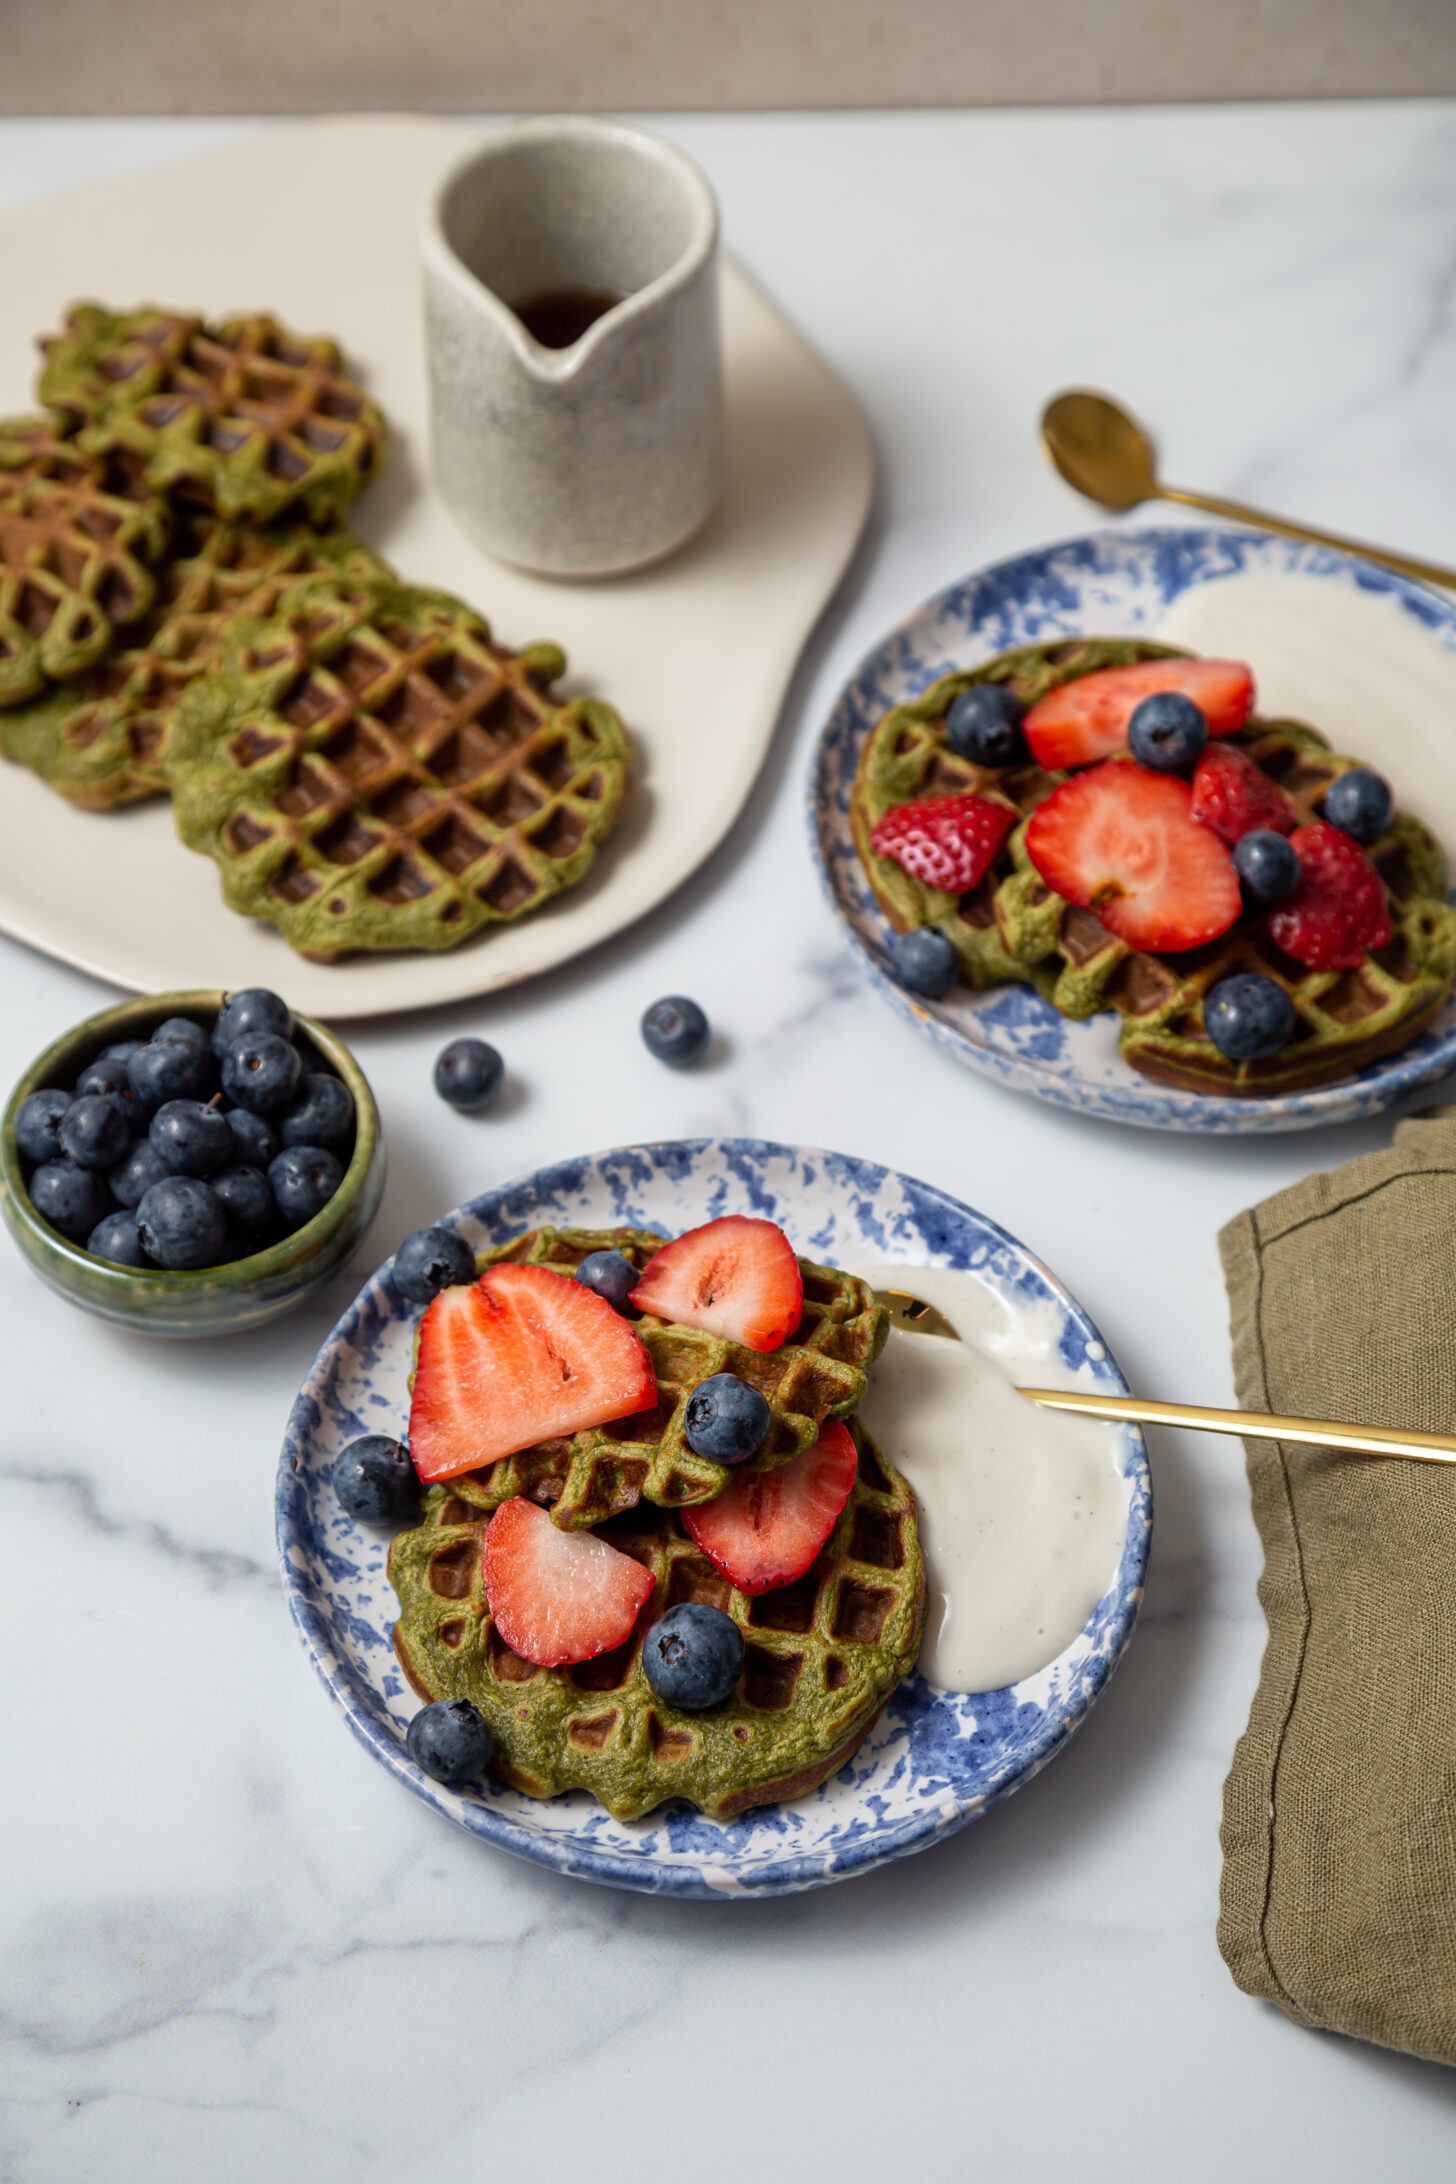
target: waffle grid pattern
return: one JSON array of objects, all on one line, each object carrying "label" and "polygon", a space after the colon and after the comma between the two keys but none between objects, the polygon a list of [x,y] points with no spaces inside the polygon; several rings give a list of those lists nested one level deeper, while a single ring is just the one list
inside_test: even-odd
[{"label": "waffle grid pattern", "polygon": [[107,492],[83,469],[64,475],[29,474],[19,467],[0,471],[0,707],[24,703],[48,685],[78,677],[104,655],[116,631],[137,621],[153,603],[156,582],[149,564],[164,551],[168,519],[159,501],[122,499]]}]

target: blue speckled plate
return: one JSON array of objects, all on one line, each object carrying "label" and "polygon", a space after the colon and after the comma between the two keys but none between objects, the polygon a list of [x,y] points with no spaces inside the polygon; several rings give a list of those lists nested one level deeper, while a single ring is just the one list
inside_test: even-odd
[{"label": "blue speckled plate", "polygon": [[[1151,1489],[1142,1434],[1122,1428],[1119,1455],[1129,1486],[1129,1523],[1117,1578],[1074,1643],[1048,1668],[1012,1688],[973,1697],[945,1694],[914,1674],[904,1682],[853,1761],[811,1796],[718,1824],[679,1804],[624,1825],[581,1792],[539,1802],[497,1784],[458,1794],[424,1778],[404,1754],[404,1731],[418,1704],[399,1674],[390,1643],[396,1601],[385,1576],[386,1542],[343,1517],[328,1484],[338,1450],[360,1432],[402,1429],[414,1312],[396,1297],[387,1264],[369,1282],[326,1341],[293,1409],[280,1463],[276,1513],[285,1587],[302,1639],[335,1704],[366,1749],[413,1791],[469,1832],[545,1866],[589,1881],[670,1895],[708,1898],[801,1890],[845,1878],[922,1848],[977,1817],[1033,1776],[1065,1742],[1100,1694],[1131,1634],[1141,1596],[1152,1523]],[[833,1264],[904,1262],[968,1270],[1017,1310],[1060,1311],[1062,1357],[1095,1388],[1123,1393],[1127,1386],[1089,1319],[1045,1267],[994,1223],[932,1187],[865,1161],[758,1141],[725,1139],[632,1147],[561,1163],[472,1201],[451,1218],[476,1247],[504,1240],[535,1224],[634,1225],[675,1233],[731,1210],[778,1220],[801,1252]]]},{"label": "blue speckled plate", "polygon": [[1391,597],[1442,642],[1456,651],[1456,602],[1374,565],[1322,548],[1249,530],[1168,527],[1100,531],[997,563],[932,598],[871,652],[840,696],[821,738],[809,782],[811,840],[824,885],[871,980],[898,1011],[968,1066],[1059,1107],[1151,1128],[1270,1135],[1379,1113],[1456,1068],[1456,996],[1412,1044],[1342,1082],[1305,1093],[1262,1099],[1219,1098],[1159,1085],[1133,1070],[1117,1052],[1118,1017],[1109,1011],[1081,1024],[1065,1019],[1030,989],[1013,985],[976,996],[959,986],[941,1002],[912,996],[889,975],[890,926],[876,904],[854,844],[849,817],[850,794],[865,737],[888,708],[918,693],[950,668],[971,666],[1018,645],[1075,635],[1155,634],[1173,601],[1191,587],[1242,572],[1311,577]]}]

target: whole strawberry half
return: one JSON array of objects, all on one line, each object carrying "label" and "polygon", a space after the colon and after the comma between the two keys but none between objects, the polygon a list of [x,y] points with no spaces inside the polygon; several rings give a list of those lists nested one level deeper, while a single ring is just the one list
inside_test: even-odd
[{"label": "whole strawberry half", "polygon": [[1126,762],[1108,762],[1061,785],[1032,815],[1025,838],[1028,855],[1045,884],[1068,902],[1092,911],[1109,931],[1134,948],[1158,952],[1190,949],[1223,933],[1237,920],[1241,906],[1240,888],[1227,845],[1192,816],[1190,788],[1181,780]]},{"label": "whole strawberry half", "polygon": [[803,1302],[802,1276],[792,1247],[781,1229],[766,1220],[734,1215],[718,1218],[667,1243],[649,1260],[630,1298],[636,1309],[734,1341],[760,1352],[776,1350],[799,1325]]},{"label": "whole strawberry half", "polygon": [[1291,839],[1300,861],[1301,879],[1295,893],[1269,916],[1268,931],[1276,944],[1296,960],[1315,970],[1356,968],[1367,950],[1383,946],[1391,939],[1392,927],[1385,887],[1369,858],[1347,833],[1321,820],[1295,829]]},{"label": "whole strawberry half", "polygon": [[1223,660],[1171,658],[1094,671],[1063,684],[1033,705],[1022,720],[1023,731],[1039,764],[1046,770],[1069,769],[1093,764],[1126,744],[1130,715],[1145,697],[1170,690],[1188,696],[1205,715],[1211,737],[1226,734],[1243,726],[1253,708],[1254,684],[1251,669],[1244,663]]},{"label": "whole strawberry half", "polygon": [[791,1582],[806,1571],[827,1540],[847,1500],[856,1476],[857,1452],[846,1426],[833,1420],[822,1427],[818,1440],[785,1465],[772,1471],[737,1475],[718,1499],[682,1511],[683,1524],[699,1548],[740,1591],[753,1596]]},{"label": "whole strawberry half", "polygon": [[1286,796],[1246,753],[1226,743],[1210,743],[1200,755],[1192,779],[1192,815],[1232,847],[1247,833],[1261,828],[1292,835],[1298,823],[1297,815]]},{"label": "whole strawberry half", "polygon": [[657,1401],[652,1361],[635,1333],[606,1300],[580,1283],[546,1267],[506,1264],[490,1267],[477,1283],[447,1288],[434,1298],[421,1319],[409,1428],[410,1451],[420,1477],[429,1482],[484,1465],[541,1441],[640,1412]]},{"label": "whole strawberry half", "polygon": [[586,1661],[625,1643],[653,1591],[653,1575],[630,1557],[588,1531],[562,1531],[536,1503],[517,1497],[501,1504],[486,1529],[482,1546],[482,1572],[491,1619],[514,1654],[541,1667]]},{"label": "whole strawberry half", "polygon": [[958,894],[974,887],[983,877],[1018,815],[1008,806],[971,793],[923,799],[895,807],[880,820],[870,837],[876,853],[895,861],[922,884]]}]

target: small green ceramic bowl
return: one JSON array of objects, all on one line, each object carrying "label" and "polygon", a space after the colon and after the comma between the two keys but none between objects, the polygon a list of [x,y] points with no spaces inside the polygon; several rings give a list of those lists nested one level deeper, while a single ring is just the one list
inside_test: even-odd
[{"label": "small green ceramic bowl", "polygon": [[109,1045],[148,1036],[170,1016],[189,1016],[210,1030],[225,995],[204,989],[135,999],[98,1014],[72,1029],[40,1056],[15,1087],[0,1125],[0,1211],[17,1244],[41,1278],[67,1299],[116,1324],[141,1332],[179,1337],[211,1336],[255,1327],[282,1315],[317,1290],[355,1251],[380,1204],[387,1167],[379,1117],[368,1082],[347,1048],[319,1023],[296,1016],[296,1033],[348,1085],[356,1105],[355,1149],[340,1186],[324,1210],[285,1240],[243,1259],[198,1272],[145,1271],[101,1261],[65,1238],[35,1212],[27,1193],[13,1125],[20,1103],[37,1089],[70,1087],[88,1063]]}]

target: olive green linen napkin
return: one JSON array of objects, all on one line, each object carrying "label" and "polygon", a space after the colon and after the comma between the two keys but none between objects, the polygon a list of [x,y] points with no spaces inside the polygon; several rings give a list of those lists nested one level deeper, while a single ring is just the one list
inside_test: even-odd
[{"label": "olive green linen napkin", "polygon": [[[1237,1747],[1225,1791],[1220,1948],[1240,1988],[1275,2002],[1292,2020],[1456,2064],[1456,1467],[1361,1457],[1262,1441],[1245,1443],[1255,1519],[1266,1551],[1260,1591],[1269,1638],[1247,1730]],[[1306,1180],[1236,1218],[1219,1237],[1230,1303],[1237,1396],[1242,1407],[1441,1432],[1456,1432],[1456,1107],[1401,1122],[1390,1149]]]}]

